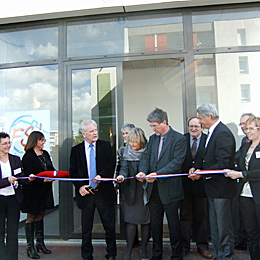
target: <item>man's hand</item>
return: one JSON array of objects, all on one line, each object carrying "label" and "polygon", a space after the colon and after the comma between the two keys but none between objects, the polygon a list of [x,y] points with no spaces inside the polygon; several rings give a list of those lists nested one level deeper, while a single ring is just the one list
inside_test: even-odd
[{"label": "man's hand", "polygon": [[144,178],[146,175],[144,172],[140,172],[136,175],[136,179],[141,182],[143,182]]},{"label": "man's hand", "polygon": [[[145,178],[146,181],[150,183],[153,183],[154,182],[156,178]],[[158,175],[154,172],[155,173],[151,173],[145,177],[157,176]]]},{"label": "man's hand", "polygon": [[92,180],[93,182],[98,184],[102,181],[97,180],[102,178],[100,177],[102,176],[98,175],[93,179]]},{"label": "man's hand", "polygon": [[188,175],[188,179],[189,178],[193,180],[199,180],[201,177],[201,175],[197,173],[200,171],[199,169],[195,171],[192,172],[194,173],[191,173],[190,172],[192,169],[196,170],[194,168],[191,168],[189,172],[190,173],[190,175]]},{"label": "man's hand", "polygon": [[85,196],[91,193],[85,188],[90,188],[90,185],[84,185],[80,187],[79,190],[80,195],[84,197]]}]

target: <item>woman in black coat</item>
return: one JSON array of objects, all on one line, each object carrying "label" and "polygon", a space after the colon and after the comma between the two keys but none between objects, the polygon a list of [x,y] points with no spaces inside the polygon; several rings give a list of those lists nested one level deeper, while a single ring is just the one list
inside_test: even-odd
[{"label": "woman in black coat", "polygon": [[238,188],[238,193],[237,193],[239,204],[241,208],[241,211],[247,233],[247,241],[250,254],[252,260],[260,260],[259,234],[260,230],[259,224],[260,226],[260,143],[260,117],[251,117],[246,121],[245,128],[247,137],[250,141],[242,144],[239,151],[238,171],[227,170],[226,177],[230,177],[233,179],[239,179]]},{"label": "woman in black coat", "polygon": [[134,128],[128,133],[127,137],[127,141],[128,145],[123,148],[122,154],[120,162],[120,168],[119,175],[116,182],[121,183],[121,191],[123,196],[124,202],[124,220],[127,224],[126,225],[126,230],[127,250],[125,255],[124,260],[130,260],[133,246],[137,229],[137,225],[141,224],[141,236],[142,240],[141,249],[141,259],[149,259],[147,255],[147,243],[149,239],[150,235],[150,218],[149,207],[146,194],[146,187],[147,183],[146,181],[142,182],[137,181],[135,178],[124,180],[125,177],[135,177],[138,172],[139,172],[138,168],[139,162],[144,151],[147,143],[144,133],[140,128]]},{"label": "woman in black coat", "polygon": [[[23,177],[24,175],[20,158],[17,156],[9,154],[9,151],[11,147],[10,136],[6,133],[0,131],[0,259],[5,260],[18,260],[18,230],[20,214],[21,204],[23,197],[21,188],[21,184],[27,184],[30,182],[27,180],[18,180],[17,177]],[[7,234],[6,239],[5,238],[5,233]],[[6,231],[5,228],[5,223],[6,224]]]},{"label": "woman in black coat", "polygon": [[[47,249],[44,243],[43,224],[43,219],[45,210],[54,208],[54,204],[52,190],[52,181],[46,179],[36,178],[30,185],[23,187],[24,200],[22,204],[22,212],[27,214],[27,218],[25,228],[27,243],[27,255],[35,260],[41,257],[36,253],[41,251],[46,254],[50,254],[51,250]],[[45,141],[46,141],[44,136],[41,132],[37,131],[33,131],[28,138],[27,143],[25,147],[25,153],[22,159],[22,163],[25,175],[28,176],[32,175],[36,175],[41,172],[46,171],[51,171],[55,170],[52,163],[49,153],[43,149]],[[34,245],[34,231],[35,229],[36,242],[36,246],[37,252],[35,250]]]}]

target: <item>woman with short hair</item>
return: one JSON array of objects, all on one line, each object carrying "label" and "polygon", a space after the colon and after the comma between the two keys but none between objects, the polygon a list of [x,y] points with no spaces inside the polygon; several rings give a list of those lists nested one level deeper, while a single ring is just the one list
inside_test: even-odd
[{"label": "woman with short hair", "polygon": [[141,225],[141,259],[149,259],[147,255],[147,245],[150,235],[150,218],[149,207],[146,194],[147,181],[141,182],[137,181],[135,178],[124,180],[124,178],[131,177],[135,177],[138,172],[139,172],[138,168],[141,157],[146,148],[147,141],[144,133],[142,129],[138,128],[134,128],[128,133],[127,138],[127,145],[123,149],[120,164],[120,170],[119,175],[116,182],[121,183],[121,191],[123,196],[124,202],[124,220],[127,224],[126,225],[126,230],[127,250],[125,255],[124,260],[131,260],[132,249],[134,242],[137,228],[137,225]]}]

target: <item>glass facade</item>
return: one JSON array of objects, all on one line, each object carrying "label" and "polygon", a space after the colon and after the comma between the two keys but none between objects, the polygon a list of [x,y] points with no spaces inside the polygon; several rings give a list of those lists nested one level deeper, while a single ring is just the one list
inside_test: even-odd
[{"label": "glass facade", "polygon": [[[157,10],[142,12],[57,19],[53,21],[34,22],[29,24],[0,25],[0,130],[10,133],[12,141],[12,153],[22,156],[24,143],[29,132],[34,129],[43,130],[47,139],[46,148],[50,153],[56,169],[69,171],[70,148],[83,140],[79,130],[79,124],[83,119],[91,117],[97,121],[100,138],[109,141],[114,152],[122,145],[123,139],[120,130],[124,123],[132,123],[144,130],[147,137],[153,133],[146,122],[146,115],[157,106],[168,112],[169,123],[173,128],[182,133],[187,131],[187,119],[195,114],[196,108],[203,103],[214,103],[219,110],[221,120],[230,127],[236,138],[238,148],[243,134],[237,124],[242,113],[251,112],[258,116],[258,97],[260,38],[260,7],[258,4],[219,6],[164,10]],[[81,229],[80,212],[75,205],[72,183],[54,182],[55,210],[46,214],[46,237],[79,238]],[[119,239],[125,235],[119,194],[118,203],[115,209],[117,214],[117,234]],[[104,237],[99,218],[95,216],[94,237],[99,238]],[[21,222],[25,219],[22,215]]]}]

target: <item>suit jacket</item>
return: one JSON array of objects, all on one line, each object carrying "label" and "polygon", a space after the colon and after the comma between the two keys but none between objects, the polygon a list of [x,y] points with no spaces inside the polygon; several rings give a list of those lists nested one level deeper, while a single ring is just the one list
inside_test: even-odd
[{"label": "suit jacket", "polygon": [[259,158],[260,152],[260,144],[256,147],[251,156],[248,167],[248,170],[246,170],[245,165],[245,157],[248,150],[251,144],[251,140],[249,143],[244,142],[239,151],[240,157],[239,156],[238,166],[238,170],[241,170],[244,177],[243,179],[239,179],[237,194],[239,196],[243,188],[244,184],[248,181],[250,184],[251,189],[253,196],[254,201],[258,204],[260,204],[260,156]]},{"label": "suit jacket", "polygon": [[[21,161],[19,157],[11,154],[9,154],[9,160],[11,168],[11,172],[12,176],[18,177],[22,177],[25,176],[23,170]],[[19,184],[17,188],[18,189],[14,189],[15,193],[16,201],[17,199],[18,203],[21,203],[23,199],[23,195],[20,184],[27,184],[30,182],[27,180],[18,180]],[[4,188],[5,187],[10,186],[10,184],[8,180],[8,178],[2,178],[2,171],[0,166],[0,188]]]},{"label": "suit jacket", "polygon": [[[97,140],[96,145],[96,162],[97,174],[104,178],[112,178],[114,174],[115,166],[115,160],[112,151],[110,143],[106,141]],[[83,142],[71,148],[70,165],[70,170],[69,170],[71,178],[89,178],[85,150],[85,146]],[[104,200],[108,203],[112,203],[113,204],[116,198],[116,194],[113,185],[112,181],[104,182],[99,183],[99,191],[98,191],[100,195],[104,196]],[[77,204],[80,209],[84,209],[88,200],[89,196],[94,196],[91,194],[82,197],[79,192],[79,188],[84,185],[88,185],[90,181],[73,181],[75,188],[76,200]]]},{"label": "suit jacket", "polygon": [[[213,132],[206,148],[203,155],[203,170],[215,170],[232,169],[234,168],[235,146],[235,140],[233,135],[226,125],[225,126],[221,121],[216,127]],[[213,175],[203,175],[205,191],[207,197],[216,198],[230,198],[236,195],[236,180],[232,180],[231,178],[227,178],[222,174],[215,174]]]},{"label": "suit jacket", "polygon": [[[200,139],[199,147],[193,160],[190,145],[190,135],[191,134],[187,133],[183,136],[185,136],[187,140],[187,150],[185,159],[182,168],[182,173],[188,173],[190,168],[194,167],[196,169],[201,169],[202,167],[202,156],[204,152],[205,148],[205,144],[207,137],[203,132]],[[203,179],[201,177],[198,181],[194,181],[188,178],[188,176],[183,176],[183,184],[185,196],[190,196],[192,195],[198,197],[206,197],[206,195],[204,189]]]},{"label": "suit jacket", "polygon": [[[186,143],[186,138],[181,134],[177,132],[172,129],[171,128],[163,145],[159,160],[157,159],[160,137],[155,134],[151,136],[148,143],[147,148],[143,154],[139,166],[139,171],[148,174],[155,172],[159,175],[162,174],[168,174],[181,173],[182,167],[183,162],[185,158],[187,146]],[[182,183],[182,177],[170,177],[168,178],[160,178],[156,180],[158,186],[158,190],[160,198],[163,204],[167,204],[175,201],[183,199],[184,195]],[[153,183],[149,183],[147,189],[148,200],[152,194]]]}]

